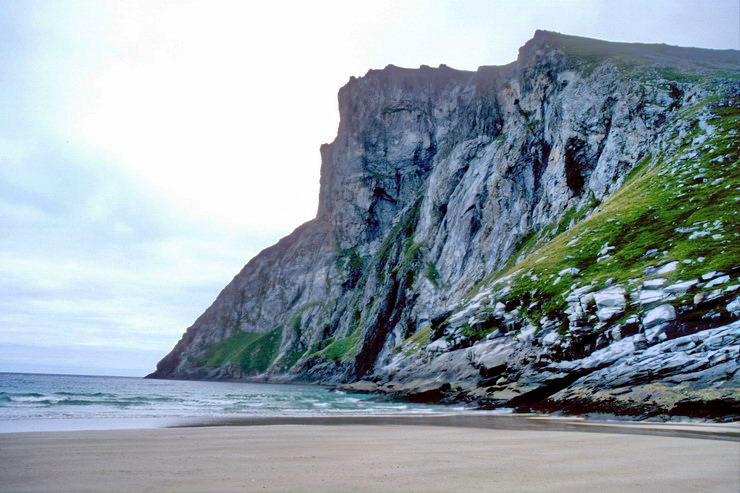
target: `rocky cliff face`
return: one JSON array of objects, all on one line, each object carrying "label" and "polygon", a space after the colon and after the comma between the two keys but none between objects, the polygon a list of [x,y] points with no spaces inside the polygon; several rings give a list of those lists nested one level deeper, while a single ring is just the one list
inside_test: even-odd
[{"label": "rocky cliff face", "polygon": [[340,126],[334,143],[323,145],[320,202],[317,217],[251,260],[150,375],[159,378],[234,379],[329,383],[416,400],[468,400],[487,405],[642,414],[661,413],[723,417],[737,414],[740,300],[736,299],[738,255],[738,139],[740,96],[738,52],[604,42],[538,31],[511,65],[466,72],[444,67],[409,70],[391,66],[351,81],[339,91]]}]

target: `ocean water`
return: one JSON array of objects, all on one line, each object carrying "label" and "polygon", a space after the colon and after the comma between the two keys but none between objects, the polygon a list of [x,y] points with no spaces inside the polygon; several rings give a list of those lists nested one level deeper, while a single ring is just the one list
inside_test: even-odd
[{"label": "ocean water", "polygon": [[462,412],[465,408],[395,402],[380,402],[365,394],[350,394],[318,386],[163,380],[123,377],[0,373],[0,432],[75,429],[100,429],[167,426],[185,423],[196,418],[210,418],[305,416],[426,414]]}]

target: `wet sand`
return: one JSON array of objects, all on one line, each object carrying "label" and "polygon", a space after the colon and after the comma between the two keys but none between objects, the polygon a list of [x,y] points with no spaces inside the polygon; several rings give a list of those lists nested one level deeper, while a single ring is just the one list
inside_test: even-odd
[{"label": "wet sand", "polygon": [[0,491],[112,491],[204,491],[341,492],[617,492],[737,492],[740,488],[740,430],[737,424],[710,424],[598,423],[567,419],[504,417],[508,420],[441,417],[419,418],[309,418],[251,419],[239,423],[221,422],[219,426],[137,430],[108,430],[0,434]]},{"label": "wet sand", "polygon": [[558,417],[550,415],[524,414],[497,415],[487,414],[453,414],[451,415],[413,415],[298,417],[241,417],[206,419],[193,418],[171,427],[232,426],[301,425],[378,425],[431,426],[499,430],[562,431],[642,435],[740,441],[740,422],[728,423],[666,422],[599,420],[574,417]]}]

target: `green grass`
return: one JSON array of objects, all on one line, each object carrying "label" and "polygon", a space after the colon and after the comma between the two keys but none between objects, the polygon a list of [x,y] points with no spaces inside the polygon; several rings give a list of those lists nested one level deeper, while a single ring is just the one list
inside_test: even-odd
[{"label": "green grass", "polygon": [[335,361],[337,360],[348,361],[352,360],[359,350],[363,331],[358,327],[353,330],[347,337],[337,339],[331,337],[331,342],[322,349],[314,352],[312,355],[320,356],[327,361]]},{"label": "green grass", "polygon": [[339,251],[335,260],[337,269],[344,272],[346,276],[345,286],[351,289],[355,288],[364,275],[367,258],[359,255],[356,247],[345,249]]},{"label": "green grass", "polygon": [[495,320],[492,320],[493,323],[486,323],[474,326],[471,326],[469,323],[465,323],[462,328],[462,335],[470,341],[468,342],[475,342],[484,338],[489,334],[500,328],[496,324],[495,325]]},{"label": "green grass", "polygon": [[[393,261],[399,245],[403,243],[405,247],[403,258],[404,262],[419,253],[420,245],[413,243],[412,238],[418,219],[420,208],[421,200],[419,200],[411,206],[393,226],[382,242],[371,262],[374,266],[380,282],[385,279],[386,269],[389,263]],[[398,272],[397,266],[394,266],[392,271]]]},{"label": "green grass", "polygon": [[302,350],[290,350],[285,353],[281,359],[277,362],[277,366],[283,371],[287,371],[293,367],[304,354],[306,354],[306,349]]},{"label": "green grass", "polygon": [[425,277],[436,287],[439,288],[440,286],[439,279],[440,275],[438,271],[434,262],[427,262],[424,272]]},{"label": "green grass", "polygon": [[581,205],[575,205],[566,211],[555,229],[555,235],[558,235],[566,231],[576,224],[577,224],[584,220],[590,212],[600,205],[600,201],[593,197],[587,204]]},{"label": "green grass", "polygon": [[197,362],[199,366],[208,367],[219,367],[231,363],[239,365],[244,370],[251,373],[262,373],[271,365],[277,354],[283,329],[279,327],[269,332],[259,334],[253,333],[240,332],[207,348],[204,354]]},{"label": "green grass", "polygon": [[329,345],[334,341],[334,337],[330,337],[325,339],[313,342],[310,346],[309,351],[311,355],[317,354]]},{"label": "green grass", "polygon": [[655,69],[656,74],[660,77],[664,79],[682,83],[685,82],[695,82],[701,80],[703,77],[699,75],[678,70],[672,67],[660,67]]},{"label": "green grass", "polygon": [[421,257],[421,249],[424,245],[421,243],[415,242],[410,238],[405,239],[405,248],[400,262],[395,265],[391,272],[394,274],[404,273],[410,270],[414,270],[415,275],[415,269]]},{"label": "green grass", "polygon": [[[738,78],[738,72],[733,72],[732,67],[737,64],[736,55],[693,48],[687,48],[656,44],[626,43],[610,42],[549,32],[549,40],[560,48],[579,64],[579,71],[586,76],[590,76],[597,67],[607,62],[617,67],[622,77],[644,81],[662,79],[680,83],[694,82],[712,77]],[[674,65],[681,64],[680,59],[685,59],[685,68],[681,69]]]},{"label": "green grass", "polygon": [[410,355],[417,352],[422,348],[431,342],[431,324],[429,324],[420,329],[400,343],[394,348],[394,351],[401,352],[406,356]]}]

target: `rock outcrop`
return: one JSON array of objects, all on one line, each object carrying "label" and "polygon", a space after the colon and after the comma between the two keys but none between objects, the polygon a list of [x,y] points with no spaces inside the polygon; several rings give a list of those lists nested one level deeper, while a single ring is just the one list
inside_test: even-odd
[{"label": "rock outcrop", "polygon": [[724,418],[738,414],[740,339],[738,288],[738,228],[736,192],[739,181],[740,75],[739,52],[605,42],[538,31],[512,64],[466,72],[447,67],[410,69],[389,66],[352,80],[339,91],[340,124],[335,142],[322,146],[320,206],[316,217],[250,261],[149,376],[159,378],[232,379],[327,383],[414,400],[469,401],[488,406],[642,415],[671,414]]}]

